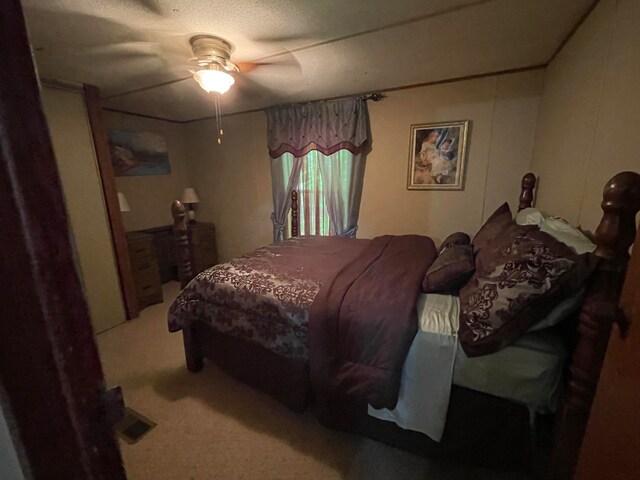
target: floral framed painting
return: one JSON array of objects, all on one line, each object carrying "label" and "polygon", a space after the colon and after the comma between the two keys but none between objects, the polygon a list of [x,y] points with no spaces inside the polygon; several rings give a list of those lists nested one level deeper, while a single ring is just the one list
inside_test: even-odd
[{"label": "floral framed painting", "polygon": [[408,190],[463,190],[464,174],[466,164],[468,133],[470,120],[420,124],[411,125],[407,187]]}]

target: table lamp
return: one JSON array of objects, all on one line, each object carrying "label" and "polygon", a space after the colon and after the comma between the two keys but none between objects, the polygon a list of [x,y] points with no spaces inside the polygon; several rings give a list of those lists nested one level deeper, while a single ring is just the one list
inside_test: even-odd
[{"label": "table lamp", "polygon": [[187,187],[183,192],[181,197],[181,201],[187,209],[187,214],[189,219],[189,223],[195,223],[195,211],[196,207],[199,202],[198,195],[193,187]]},{"label": "table lamp", "polygon": [[118,192],[117,194],[119,205],[120,211],[123,212],[127,212],[131,211],[130,206],[125,195],[121,192]]}]

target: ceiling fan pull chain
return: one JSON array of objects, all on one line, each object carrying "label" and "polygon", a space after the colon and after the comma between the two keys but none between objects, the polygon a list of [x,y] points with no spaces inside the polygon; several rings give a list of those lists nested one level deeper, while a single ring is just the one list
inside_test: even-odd
[{"label": "ceiling fan pull chain", "polygon": [[219,146],[222,142],[221,135],[222,137],[223,133],[221,126],[221,118],[219,100],[219,96],[216,94],[214,94],[214,104],[216,124],[216,128],[217,142]]}]

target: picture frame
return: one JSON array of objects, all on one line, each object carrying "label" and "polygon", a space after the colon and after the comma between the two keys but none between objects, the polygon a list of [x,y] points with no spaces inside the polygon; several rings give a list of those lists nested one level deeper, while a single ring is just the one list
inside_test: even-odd
[{"label": "picture frame", "polygon": [[464,176],[467,158],[467,148],[470,120],[456,121],[415,124],[411,125],[408,166],[407,190],[464,190]]},{"label": "picture frame", "polygon": [[129,176],[170,175],[171,171],[166,139],[163,135],[153,132],[135,132],[112,129],[109,133],[109,142],[111,158],[116,177]]}]

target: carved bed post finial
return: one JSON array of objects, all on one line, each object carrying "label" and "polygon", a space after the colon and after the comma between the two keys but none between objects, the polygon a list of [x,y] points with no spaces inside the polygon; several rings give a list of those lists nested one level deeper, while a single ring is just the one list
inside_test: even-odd
[{"label": "carved bed post finial", "polygon": [[294,189],[291,194],[291,237],[297,237],[299,233],[299,219],[298,214],[299,216],[298,205],[298,192]]},{"label": "carved bed post finial", "polygon": [[530,172],[524,175],[521,182],[521,193],[519,199],[518,212],[526,208],[532,207],[533,200],[534,196],[534,191],[536,184],[536,178],[534,174]]},{"label": "carved bed post finial", "polygon": [[605,356],[613,323],[617,322],[623,326],[625,322],[619,303],[629,257],[628,251],[635,238],[636,228],[636,216],[640,208],[640,175],[633,172],[623,172],[613,177],[605,186],[602,204],[603,215],[596,232],[596,249],[594,253],[601,259],[599,265],[589,281],[579,317],[578,336],[571,362],[569,383],[557,412],[553,449],[550,461],[549,478],[553,480],[568,480],[573,478]]},{"label": "carved bed post finial", "polygon": [[640,174],[633,172],[622,172],[613,177],[605,186],[603,194],[603,200],[601,206],[604,213],[601,221],[596,230],[597,247],[595,254],[604,259],[621,261],[626,264],[629,256],[628,251],[635,238],[636,230],[636,215],[640,207]]},{"label": "carved bed post finial", "polygon": [[184,288],[193,276],[190,258],[190,253],[188,233],[187,227],[185,221],[186,215],[185,208],[181,202],[177,200],[172,203],[171,210],[172,216],[174,220],[173,228],[176,250],[176,255],[178,263],[179,277],[181,284],[181,288]]}]

